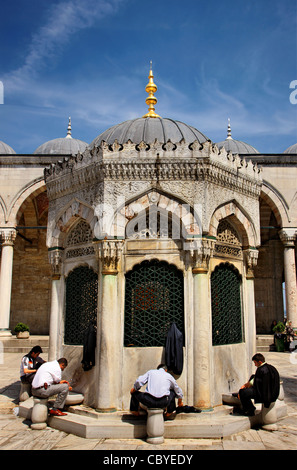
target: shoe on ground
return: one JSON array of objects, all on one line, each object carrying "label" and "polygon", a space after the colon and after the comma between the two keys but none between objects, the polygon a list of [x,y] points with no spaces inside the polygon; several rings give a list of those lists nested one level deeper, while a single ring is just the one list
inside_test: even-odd
[{"label": "shoe on ground", "polygon": [[255,410],[253,409],[249,410],[245,410],[238,408],[233,408],[233,414],[238,414],[242,416],[254,416],[255,414]]},{"label": "shoe on ground", "polygon": [[68,414],[66,413],[65,413],[58,409],[51,409],[50,411],[50,415],[53,416],[65,416]]}]

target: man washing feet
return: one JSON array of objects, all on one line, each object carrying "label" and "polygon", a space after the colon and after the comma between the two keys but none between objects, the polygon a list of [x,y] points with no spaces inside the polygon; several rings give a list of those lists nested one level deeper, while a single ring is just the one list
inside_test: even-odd
[{"label": "man washing feet", "polygon": [[64,407],[68,393],[72,388],[66,380],[62,380],[62,373],[68,364],[67,359],[62,358],[42,364],[36,373],[32,383],[32,395],[41,398],[47,398],[54,395],[58,395],[50,412],[51,415],[60,416],[66,415],[67,414],[62,412]]},{"label": "man washing feet", "polygon": [[[178,406],[183,406],[182,400],[183,396],[183,392],[172,375],[168,373],[166,365],[160,364],[157,369],[150,370],[143,375],[139,376],[130,392],[131,393],[130,410],[134,415],[139,416],[139,403],[143,404],[146,408],[166,408],[165,419],[172,417],[176,409],[175,398],[178,397]],[[140,392],[139,389],[147,383],[147,386],[145,392]]]}]

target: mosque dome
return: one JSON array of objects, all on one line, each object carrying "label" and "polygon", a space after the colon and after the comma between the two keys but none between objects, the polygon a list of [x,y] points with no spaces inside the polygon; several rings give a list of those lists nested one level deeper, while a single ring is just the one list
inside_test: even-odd
[{"label": "mosque dome", "polygon": [[72,138],[71,131],[71,118],[69,118],[68,128],[66,137],[62,138],[57,138],[44,143],[37,148],[34,152],[34,154],[46,154],[51,155],[56,154],[66,155],[71,154],[69,155],[74,155],[85,150],[88,145],[87,143],[80,140]]},{"label": "mosque dome", "polygon": [[16,154],[16,152],[7,144],[1,141],[0,142],[0,154]]},{"label": "mosque dome", "polygon": [[258,154],[259,152],[252,146],[251,145],[241,141],[233,139],[231,135],[231,130],[230,121],[229,119],[227,138],[223,141],[216,143],[216,144],[219,149],[223,148],[227,151],[229,151],[233,154]]},{"label": "mosque dome", "polygon": [[165,143],[169,140],[174,143],[178,143],[183,139],[190,144],[196,140],[200,143],[211,140],[195,128],[184,123],[173,119],[163,118],[156,114],[154,106],[157,100],[154,94],[158,88],[153,81],[153,75],[152,68],[150,68],[149,78],[149,82],[146,87],[146,91],[149,95],[146,102],[149,107],[147,114],[142,117],[126,121],[111,127],[96,137],[91,143],[89,147],[91,149],[99,146],[102,141],[112,145],[116,140],[119,144],[125,143],[129,140],[138,145],[142,141],[150,144],[157,140],[161,143]]},{"label": "mosque dome", "polygon": [[284,151],[284,154],[297,154],[297,143],[295,144],[294,144],[288,148]]},{"label": "mosque dome", "polygon": [[105,131],[93,140],[89,147],[92,148],[99,146],[102,140],[111,145],[116,139],[119,144],[126,143],[129,139],[134,143],[138,144],[143,141],[149,144],[154,142],[157,139],[160,143],[164,143],[169,140],[174,143],[180,142],[183,138],[187,142],[191,143],[196,140],[200,143],[210,140],[198,130],[182,122],[166,118],[157,117],[153,119],[149,117],[130,120],[114,126]]}]

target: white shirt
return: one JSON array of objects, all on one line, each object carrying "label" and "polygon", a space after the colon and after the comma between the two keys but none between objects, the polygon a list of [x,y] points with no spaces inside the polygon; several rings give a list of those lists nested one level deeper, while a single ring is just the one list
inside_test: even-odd
[{"label": "white shirt", "polygon": [[172,375],[167,372],[162,368],[158,369],[150,370],[143,375],[138,377],[134,385],[135,390],[139,390],[143,385],[147,384],[146,392],[157,398],[170,395],[170,390],[174,390],[178,398],[183,398],[183,393],[181,389]]},{"label": "white shirt", "polygon": [[59,364],[57,360],[54,361],[43,363],[37,371],[33,380],[32,385],[33,388],[37,388],[41,387],[46,383],[49,385],[60,382],[62,377],[62,371]]}]

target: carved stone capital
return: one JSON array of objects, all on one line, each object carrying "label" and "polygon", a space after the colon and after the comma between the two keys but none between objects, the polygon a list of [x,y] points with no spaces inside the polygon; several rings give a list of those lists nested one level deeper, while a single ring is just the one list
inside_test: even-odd
[{"label": "carved stone capital", "polygon": [[256,249],[250,248],[243,251],[246,265],[246,277],[249,278],[253,278],[254,276],[254,268],[255,268],[257,264],[259,251]]},{"label": "carved stone capital", "polygon": [[61,275],[61,271],[63,259],[63,253],[64,249],[59,247],[55,248],[49,249],[48,253],[49,257],[49,262],[51,266],[52,270],[52,279],[59,279]]},{"label": "carved stone capital", "polygon": [[17,232],[15,228],[0,228],[0,240],[2,244],[2,246],[13,246],[17,235]]},{"label": "carved stone capital", "polygon": [[294,248],[295,246],[295,242],[297,234],[297,232],[296,228],[284,228],[279,231],[279,235],[281,240],[286,248]]},{"label": "carved stone capital", "polygon": [[101,261],[102,265],[102,274],[116,275],[118,272],[118,265],[123,248],[123,240],[101,240],[96,243],[96,245],[98,256]]},{"label": "carved stone capital", "polygon": [[215,244],[215,239],[211,238],[200,238],[202,239],[191,240],[184,243],[184,249],[188,250],[191,257],[192,263],[192,270],[193,274],[204,273],[208,272],[209,266],[209,260],[213,255]]}]

